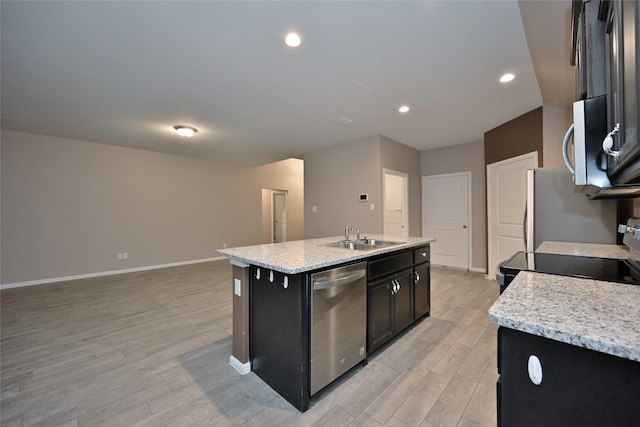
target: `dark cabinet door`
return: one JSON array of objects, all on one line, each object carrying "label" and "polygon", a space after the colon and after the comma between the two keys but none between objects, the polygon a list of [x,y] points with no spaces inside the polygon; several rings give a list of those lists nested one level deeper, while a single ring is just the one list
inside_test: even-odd
[{"label": "dark cabinet door", "polygon": [[371,352],[390,339],[393,335],[393,318],[392,314],[393,300],[391,289],[392,284],[390,278],[387,278],[368,284],[368,337],[367,341],[368,345],[368,351]]},{"label": "dark cabinet door", "polygon": [[396,282],[396,291],[394,294],[394,333],[398,333],[408,326],[413,322],[413,269],[410,268],[395,275],[394,279]]},{"label": "dark cabinet door", "polygon": [[607,89],[608,131],[613,131],[612,135],[614,143],[613,149],[619,152],[619,157],[608,157],[608,169],[609,175],[616,184],[622,184],[640,181],[640,142],[638,132],[638,128],[640,120],[639,99],[639,70],[638,63],[640,59],[638,54],[640,9],[637,0],[616,0],[605,3],[609,6],[606,17],[607,57]]},{"label": "dark cabinet door", "polygon": [[[499,425],[524,427],[533,426],[637,426],[640,419],[640,363],[630,360],[506,328],[501,328],[500,339],[501,364],[498,394]],[[542,381],[537,385],[531,381],[528,367],[532,356],[538,358],[541,368],[538,377]]]},{"label": "dark cabinet door", "polygon": [[[250,293],[250,347],[252,371],[262,379],[300,411],[305,411],[308,406],[308,363],[309,359],[308,312],[308,287],[306,277],[301,274],[287,275],[251,265]],[[285,276],[288,282],[285,286]]]},{"label": "dark cabinet door", "polygon": [[414,319],[430,314],[430,263],[427,262],[414,267]]}]

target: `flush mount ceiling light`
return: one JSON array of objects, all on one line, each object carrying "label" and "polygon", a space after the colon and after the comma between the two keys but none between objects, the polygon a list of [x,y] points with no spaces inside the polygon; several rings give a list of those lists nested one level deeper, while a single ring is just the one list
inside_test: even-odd
[{"label": "flush mount ceiling light", "polygon": [[285,37],[285,44],[290,47],[299,47],[301,44],[301,39],[299,34],[294,32],[289,32]]},{"label": "flush mount ceiling light", "polygon": [[175,125],[174,128],[178,134],[179,134],[184,137],[190,137],[194,135],[197,131],[197,129],[191,126],[183,125]]},{"label": "flush mount ceiling light", "polygon": [[502,75],[499,80],[502,83],[506,83],[511,81],[514,80],[515,76],[515,75],[511,73],[507,73],[503,75]]},{"label": "flush mount ceiling light", "polygon": [[399,107],[398,111],[401,113],[408,113],[406,112],[410,111],[410,107],[406,105],[402,105],[404,106]]}]

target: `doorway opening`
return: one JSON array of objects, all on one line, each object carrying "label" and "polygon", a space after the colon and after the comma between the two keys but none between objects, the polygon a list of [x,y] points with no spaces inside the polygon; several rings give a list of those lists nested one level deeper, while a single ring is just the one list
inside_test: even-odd
[{"label": "doorway opening", "polygon": [[383,173],[384,178],[383,183],[383,210],[384,236],[396,236],[404,239],[408,239],[408,174],[406,173],[384,168]]},{"label": "doorway opening", "polygon": [[287,242],[287,191],[281,190],[271,190],[271,228],[272,243]]}]

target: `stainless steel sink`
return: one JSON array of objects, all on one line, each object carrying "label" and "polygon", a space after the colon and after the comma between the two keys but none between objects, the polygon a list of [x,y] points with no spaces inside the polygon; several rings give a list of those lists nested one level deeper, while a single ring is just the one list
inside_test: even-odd
[{"label": "stainless steel sink", "polygon": [[404,242],[387,241],[383,240],[369,239],[365,239],[365,243],[375,246],[383,247],[388,246],[392,246],[397,245],[402,243]]},{"label": "stainless steel sink", "polygon": [[387,241],[383,240],[369,239],[357,239],[355,240],[341,240],[337,242],[329,244],[329,246],[347,249],[356,250],[369,250],[401,244],[402,242]]}]

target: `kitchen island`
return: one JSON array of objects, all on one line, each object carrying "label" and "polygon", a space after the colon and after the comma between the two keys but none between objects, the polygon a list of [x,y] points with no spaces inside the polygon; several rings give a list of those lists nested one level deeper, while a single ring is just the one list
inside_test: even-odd
[{"label": "kitchen island", "polygon": [[[413,237],[402,239],[379,235],[367,235],[367,241],[372,243],[363,250],[335,247],[342,237],[333,237],[224,249],[216,252],[229,258],[233,266],[233,352],[229,363],[242,373],[253,371],[300,411],[306,411],[310,397],[325,384],[314,385],[312,351],[315,335],[313,330],[319,310],[311,295],[318,287],[312,283],[314,277],[323,276],[325,271],[359,267],[361,296],[357,303],[347,303],[322,309],[340,314],[346,310],[361,311],[359,330],[363,341],[359,350],[361,362],[366,363],[368,354],[392,338],[413,322],[429,315],[430,310],[429,271],[429,244],[435,239]],[[352,324],[338,324],[331,318],[322,322],[330,323],[334,331],[351,328]],[[337,347],[330,342],[316,347],[316,361],[318,349],[328,351]],[[332,295],[330,304],[337,304],[342,297],[341,290]],[[345,369],[352,367],[347,357],[339,356],[338,365],[343,363]]]},{"label": "kitchen island", "polygon": [[498,334],[498,412],[499,425],[636,425],[640,417],[640,286],[523,271],[519,273],[489,311],[490,320],[500,326]]}]

